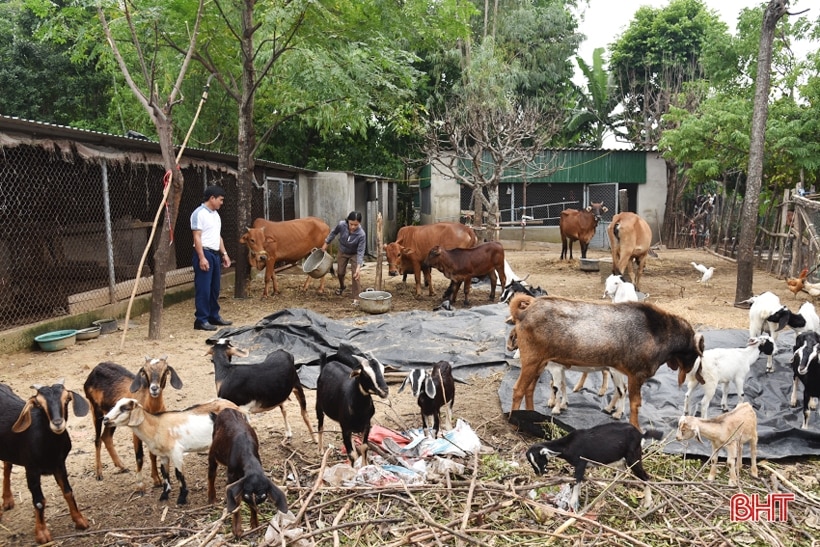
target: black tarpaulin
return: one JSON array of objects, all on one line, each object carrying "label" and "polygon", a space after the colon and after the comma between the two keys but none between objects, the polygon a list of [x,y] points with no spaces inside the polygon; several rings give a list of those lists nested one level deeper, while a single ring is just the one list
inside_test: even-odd
[{"label": "black tarpaulin", "polygon": [[[212,343],[221,337],[230,338],[234,344],[251,352],[249,357],[234,360],[238,363],[261,362],[269,352],[282,348],[294,354],[303,386],[314,389],[321,355],[337,353],[340,343],[347,342],[362,354],[369,351],[384,364],[405,369],[428,367],[441,360],[452,362],[455,377],[465,380],[472,375],[507,369],[498,391],[502,412],[509,413],[512,387],[518,377],[518,362],[505,351],[506,335],[511,327],[504,322],[509,313],[506,305],[490,304],[485,306],[449,311],[411,311],[333,320],[306,309],[286,309],[265,317],[255,325],[223,329],[207,340]],[[759,457],[773,458],[820,454],[820,415],[811,414],[808,430],[802,430],[802,410],[789,406],[793,375],[790,366],[794,334],[789,330],[779,336],[774,373],[765,374],[765,357],[761,357],[752,368],[745,384],[746,400],[753,405],[758,415]],[[553,420],[566,430],[584,429],[613,419],[602,411],[611,396],[612,386],[604,399],[597,396],[602,374],[591,372],[583,391],[569,394],[569,408],[554,418],[546,407],[549,374],[544,372],[536,388],[535,408],[543,420]],[[672,436],[682,411],[685,386],[677,386],[677,373],[662,365],[655,376],[643,385],[640,418],[642,428],[654,428]],[[749,335],[746,330],[710,330],[704,332],[707,348],[744,346]],[[668,453],[710,454],[710,447],[693,440],[684,446],[674,441],[665,446]],[[703,390],[699,386],[692,397],[690,411],[698,412]],[[719,414],[720,387],[710,405],[710,416]],[[570,371],[567,375],[569,390],[575,385],[581,374]],[[733,408],[737,401],[735,389],[731,383],[728,404]],[[532,413],[521,413],[520,418],[538,421]],[[798,401],[802,406],[802,388],[798,387]],[[467,385],[456,389],[471,389]]]}]

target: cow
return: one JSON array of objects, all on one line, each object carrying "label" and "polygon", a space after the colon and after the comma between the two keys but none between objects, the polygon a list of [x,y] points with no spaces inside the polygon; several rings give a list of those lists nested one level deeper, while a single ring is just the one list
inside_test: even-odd
[{"label": "cow", "polygon": [[568,259],[572,259],[572,247],[575,240],[579,241],[581,249],[582,258],[586,258],[589,243],[593,236],[603,213],[607,213],[608,209],[602,202],[592,202],[585,210],[567,209],[561,212],[559,226],[562,245],[560,260],[564,260],[569,249]]},{"label": "cow", "polygon": [[[252,227],[247,229],[238,241],[248,247],[250,264],[258,270],[265,269],[265,285],[262,298],[266,298],[270,294],[269,285],[272,280],[274,294],[280,293],[274,265],[281,261],[293,263],[308,256],[316,248],[320,248],[331,231],[327,223],[317,217],[306,217],[306,218],[277,222],[259,218],[255,220]],[[318,293],[324,294],[325,277],[322,277]],[[302,288],[303,291],[307,289],[312,278],[308,276]]]},{"label": "cow", "polygon": [[447,250],[437,246],[433,247],[428,253],[426,262],[429,266],[434,267],[444,274],[452,282],[444,295],[444,300],[448,300],[453,303],[457,295],[460,285],[464,283],[464,302],[465,306],[469,305],[469,294],[473,277],[488,275],[490,279],[490,301],[494,301],[497,281],[500,280],[501,286],[506,287],[506,281],[504,251],[502,244],[498,242],[488,242],[469,249],[455,249]]},{"label": "cow", "polygon": [[473,230],[469,227],[456,222],[441,222],[430,225],[416,226],[405,226],[399,230],[395,242],[384,245],[388,262],[389,274],[393,276],[404,274],[405,278],[408,272],[413,271],[415,278],[415,294],[418,298],[421,294],[421,275],[423,271],[425,283],[429,289],[429,296],[434,296],[430,266],[424,263],[431,249],[437,245],[445,249],[468,248],[475,246],[478,240]]},{"label": "cow", "polygon": [[[635,286],[636,290],[639,290],[639,284],[650,248],[652,236],[651,229],[646,221],[636,214],[629,212],[621,212],[613,217],[612,221],[608,228],[608,234],[611,248],[612,260],[612,274],[625,276],[626,281],[631,281]],[[629,265],[634,263],[634,279],[632,278]]]}]

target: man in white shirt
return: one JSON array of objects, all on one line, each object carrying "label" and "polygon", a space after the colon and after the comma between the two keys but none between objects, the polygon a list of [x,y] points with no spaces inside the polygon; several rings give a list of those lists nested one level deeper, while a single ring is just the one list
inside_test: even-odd
[{"label": "man in white shirt", "polygon": [[194,330],[216,331],[219,326],[232,325],[231,321],[224,320],[220,314],[219,298],[221,281],[221,267],[230,268],[231,262],[221,236],[221,218],[218,212],[224,201],[225,191],[221,186],[210,186],[205,189],[203,202],[192,214],[190,219],[194,245],[193,260],[195,299],[195,315]]}]

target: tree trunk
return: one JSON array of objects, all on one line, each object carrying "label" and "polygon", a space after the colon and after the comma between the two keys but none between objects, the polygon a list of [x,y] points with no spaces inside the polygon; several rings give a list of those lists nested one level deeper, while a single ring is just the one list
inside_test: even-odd
[{"label": "tree trunk", "polygon": [[752,296],[752,290],[754,262],[754,244],[758,218],[759,195],[761,191],[764,153],[765,133],[768,110],[768,98],[770,87],[770,75],[772,60],[772,48],[777,22],[785,15],[788,2],[784,0],[771,0],[764,13],[758,56],[753,113],[750,136],[750,151],[747,184],[741,218],[740,236],[738,243],[737,278],[735,303],[746,300]]},{"label": "tree trunk", "polygon": [[[243,11],[241,48],[243,52],[243,65],[241,91],[242,95],[238,107],[238,162],[236,218],[238,234],[243,234],[246,228],[252,225],[251,200],[255,166],[256,136],[253,118],[255,105],[254,94],[256,79],[256,72],[254,64],[253,29],[253,1],[246,1]],[[235,298],[244,298],[248,296],[247,284],[249,277],[250,268],[245,248],[240,249],[241,256],[236,256],[235,269]]]},{"label": "tree trunk", "polygon": [[679,214],[683,195],[686,185],[686,178],[680,177],[677,164],[668,160],[666,162],[667,184],[667,194],[661,239],[667,246],[673,247],[677,239],[676,228],[677,224],[676,220]]},{"label": "tree trunk", "polygon": [[171,232],[175,228],[184,184],[184,180],[176,162],[173,143],[173,125],[169,114],[163,114],[153,116],[160,143],[164,166],[167,172],[171,172],[170,188],[167,199],[165,214],[160,216],[159,220],[161,224],[159,240],[155,248],[151,306],[150,313],[148,339],[157,341],[162,335],[163,303],[166,287],[166,275],[168,270],[176,268],[175,259],[176,255],[174,245],[171,239]]}]

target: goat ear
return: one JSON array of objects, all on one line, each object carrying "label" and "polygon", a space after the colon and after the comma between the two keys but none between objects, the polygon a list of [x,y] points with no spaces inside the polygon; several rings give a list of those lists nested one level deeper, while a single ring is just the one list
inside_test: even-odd
[{"label": "goat ear", "polygon": [[183,387],[183,383],[174,368],[169,365],[167,368],[171,375],[171,385],[176,389],[180,389]]},{"label": "goat ear", "polygon": [[424,380],[424,390],[426,395],[432,400],[436,395],[436,386],[434,381],[431,376],[427,375]]},{"label": "goat ear", "polygon": [[699,426],[695,426],[694,429],[695,435],[699,442],[703,443],[703,440],[702,440],[699,428]]},{"label": "goat ear", "polygon": [[553,458],[561,454],[559,453],[561,452],[557,452],[545,447],[541,447],[540,454],[549,458]]},{"label": "goat ear", "polygon": [[[400,387],[398,391],[398,393],[402,393],[408,383],[412,384],[412,370],[405,378]],[[413,391],[412,387],[411,386],[411,391]]]},{"label": "goat ear", "polygon": [[142,424],[145,418],[143,409],[140,406],[134,405],[132,406],[129,416],[129,421],[127,425],[130,427],[137,427]]},{"label": "goat ear", "polygon": [[31,410],[34,405],[34,396],[28,399],[16,421],[11,428],[14,433],[20,433],[26,430],[30,427],[32,421],[31,418]]},{"label": "goat ear", "polygon": [[288,507],[287,500],[283,492],[271,481],[269,485],[268,493],[268,498],[274,503],[279,511],[283,513],[288,513]]},{"label": "goat ear", "polygon": [[143,387],[148,387],[144,382],[144,376],[145,378],[144,370],[143,366],[138,372],[135,377],[131,384],[130,389],[131,393],[135,393]]},{"label": "goat ear", "polygon": [[75,416],[79,417],[86,416],[89,410],[89,406],[87,401],[75,391],[70,391],[73,403],[73,411]]},{"label": "goat ear", "polygon": [[241,501],[243,490],[244,477],[226,486],[226,507],[229,513],[233,513],[239,508]]}]

